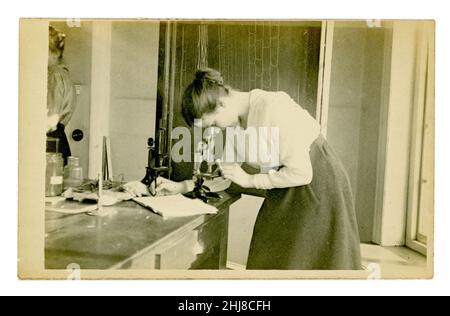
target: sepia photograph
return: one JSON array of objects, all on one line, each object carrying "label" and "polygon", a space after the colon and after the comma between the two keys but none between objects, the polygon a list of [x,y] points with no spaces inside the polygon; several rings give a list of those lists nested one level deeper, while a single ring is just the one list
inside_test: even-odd
[{"label": "sepia photograph", "polygon": [[22,280],[161,279],[430,279],[434,277],[435,103],[435,22],[431,20],[264,20],[110,19],[24,18],[20,20],[19,53],[19,180],[18,275]]}]

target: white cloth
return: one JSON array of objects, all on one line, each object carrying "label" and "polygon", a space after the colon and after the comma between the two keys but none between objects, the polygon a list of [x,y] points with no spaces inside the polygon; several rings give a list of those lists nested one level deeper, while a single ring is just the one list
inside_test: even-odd
[{"label": "white cloth", "polygon": [[[276,160],[269,163],[257,161],[249,161],[247,156],[246,162],[252,165],[256,165],[261,169],[261,173],[256,175],[252,175],[252,184],[257,189],[266,189],[294,187],[308,184],[312,181],[313,172],[309,154],[311,144],[317,139],[320,133],[320,125],[312,116],[292,99],[289,95],[284,92],[270,92],[257,89],[250,92],[250,110],[247,122],[247,130],[251,127],[274,127],[279,128],[279,155]],[[267,142],[273,142],[269,135]],[[268,148],[274,144],[267,144]]]}]

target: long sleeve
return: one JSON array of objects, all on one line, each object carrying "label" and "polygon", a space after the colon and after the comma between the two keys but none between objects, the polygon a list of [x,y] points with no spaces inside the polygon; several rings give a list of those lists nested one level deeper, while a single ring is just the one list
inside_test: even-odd
[{"label": "long sleeve", "polygon": [[277,170],[271,170],[266,174],[263,173],[251,176],[253,186],[257,189],[266,189],[293,187],[309,184],[312,180],[313,172],[309,153],[311,144],[316,140],[320,132],[320,125],[307,111],[302,108],[284,92],[272,93],[270,99],[269,97],[258,110],[267,112],[258,116],[262,118],[267,118],[267,122],[259,122],[259,127],[264,125],[279,128],[279,160],[280,168]]},{"label": "long sleeve", "polygon": [[48,76],[48,86],[47,101],[48,117],[56,113],[59,117],[59,122],[66,126],[69,122],[75,109],[76,97],[73,85],[69,77],[68,70],[62,66],[58,65],[58,66],[49,67]]}]

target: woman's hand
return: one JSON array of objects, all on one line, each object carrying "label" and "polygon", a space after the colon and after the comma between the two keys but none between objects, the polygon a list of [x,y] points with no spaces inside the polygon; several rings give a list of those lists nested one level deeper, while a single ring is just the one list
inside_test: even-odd
[{"label": "woman's hand", "polygon": [[123,189],[133,197],[137,197],[153,195],[159,196],[170,195],[174,195],[187,192],[187,186],[185,182],[176,182],[166,179],[162,177],[158,177],[156,181],[156,190],[154,181],[149,188],[144,184],[138,181],[129,182],[123,185]]},{"label": "woman's hand", "polygon": [[52,132],[56,130],[59,120],[59,116],[58,114],[54,114],[50,116],[47,116],[46,127],[46,133]]},{"label": "woman's hand", "polygon": [[134,181],[126,183],[122,186],[124,190],[128,193],[133,197],[149,196],[150,194],[148,190],[147,186],[139,181]]},{"label": "woman's hand", "polygon": [[162,177],[158,177],[156,181],[156,195],[161,196],[170,195],[183,194],[187,192],[187,187],[185,182],[175,182]]},{"label": "woman's hand", "polygon": [[222,174],[225,179],[228,179],[240,186],[244,188],[250,188],[252,187],[251,182],[251,176],[242,169],[240,165],[235,163],[231,164],[227,164],[221,163],[219,166],[221,170]]}]

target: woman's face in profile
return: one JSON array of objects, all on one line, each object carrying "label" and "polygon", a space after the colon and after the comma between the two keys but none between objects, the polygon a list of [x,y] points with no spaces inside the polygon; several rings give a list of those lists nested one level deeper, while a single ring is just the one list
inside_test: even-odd
[{"label": "woman's face in profile", "polygon": [[220,98],[219,99],[219,104],[214,112],[207,113],[202,116],[202,123],[204,128],[213,127],[217,127],[221,129],[224,129],[228,127],[235,127],[239,125],[239,118],[235,109],[237,108],[233,104],[233,99],[229,96],[225,96]]}]

